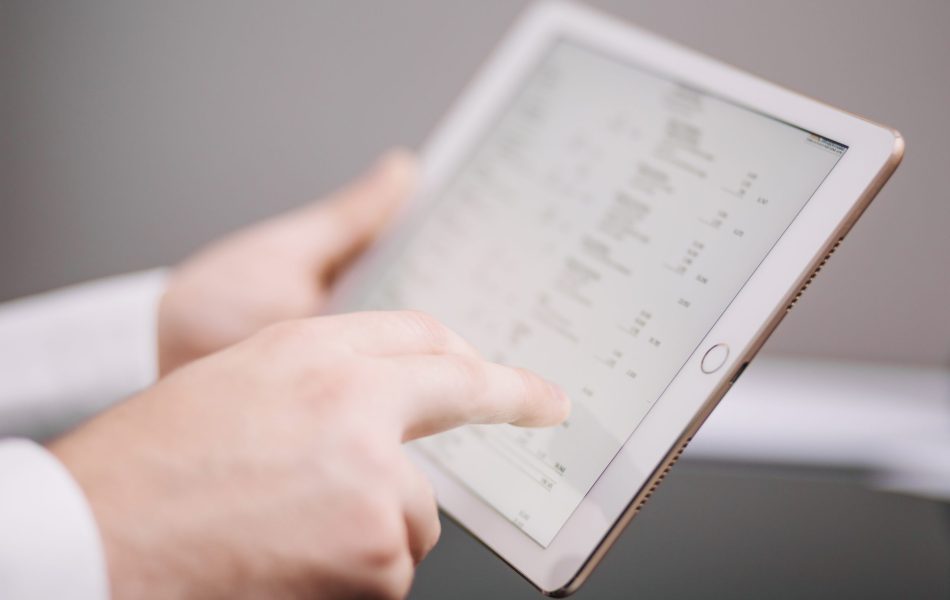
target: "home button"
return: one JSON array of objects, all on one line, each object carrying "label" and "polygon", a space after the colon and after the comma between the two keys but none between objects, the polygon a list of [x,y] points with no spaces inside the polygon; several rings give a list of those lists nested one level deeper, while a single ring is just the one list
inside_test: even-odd
[{"label": "home button", "polygon": [[701,362],[701,368],[704,373],[709,374],[716,372],[724,365],[729,355],[729,346],[723,343],[719,343],[711,347],[704,355]]}]

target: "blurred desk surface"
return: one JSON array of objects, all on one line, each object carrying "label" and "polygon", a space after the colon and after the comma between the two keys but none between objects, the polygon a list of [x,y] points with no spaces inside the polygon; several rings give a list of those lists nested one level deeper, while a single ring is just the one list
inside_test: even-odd
[{"label": "blurred desk surface", "polygon": [[950,369],[809,359],[764,357],[752,363],[694,439],[686,455],[692,458],[752,464],[853,471],[872,487],[950,500]]}]

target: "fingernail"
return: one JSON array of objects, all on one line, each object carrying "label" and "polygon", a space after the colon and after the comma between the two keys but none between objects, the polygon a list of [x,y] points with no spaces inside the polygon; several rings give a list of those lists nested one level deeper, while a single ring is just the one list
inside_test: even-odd
[{"label": "fingernail", "polygon": [[546,381],[550,389],[551,389],[552,395],[560,404],[560,411],[563,415],[563,418],[567,418],[570,411],[571,402],[570,399],[562,387],[550,381]]}]

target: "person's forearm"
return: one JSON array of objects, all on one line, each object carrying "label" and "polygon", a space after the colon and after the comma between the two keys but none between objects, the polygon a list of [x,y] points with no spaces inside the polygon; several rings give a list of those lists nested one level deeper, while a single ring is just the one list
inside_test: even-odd
[{"label": "person's forearm", "polygon": [[72,426],[153,382],[156,371],[156,322],[157,306],[165,285],[165,271],[151,270],[92,282],[0,305],[0,438],[12,435],[44,439]]}]

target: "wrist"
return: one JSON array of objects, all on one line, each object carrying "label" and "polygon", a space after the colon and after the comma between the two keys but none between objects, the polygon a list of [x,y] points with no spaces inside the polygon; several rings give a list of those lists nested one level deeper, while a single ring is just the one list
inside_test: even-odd
[{"label": "wrist", "polygon": [[[115,600],[161,594],[162,581],[149,572],[162,564],[160,544],[148,539],[154,530],[150,522],[158,516],[151,510],[156,493],[154,481],[137,477],[143,468],[133,439],[121,428],[114,427],[116,413],[124,407],[119,407],[47,445],[48,450],[69,473],[83,495],[98,532],[103,560],[111,596]],[[126,448],[120,454],[116,448]]]}]

